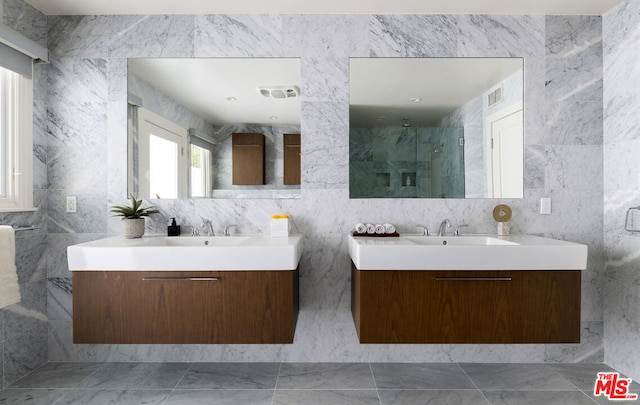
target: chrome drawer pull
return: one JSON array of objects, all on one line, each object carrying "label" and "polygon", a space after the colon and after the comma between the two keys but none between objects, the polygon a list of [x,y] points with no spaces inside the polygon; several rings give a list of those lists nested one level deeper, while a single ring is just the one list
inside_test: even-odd
[{"label": "chrome drawer pull", "polygon": [[512,281],[512,277],[435,277],[435,281]]},{"label": "chrome drawer pull", "polygon": [[143,281],[218,281],[219,279],[220,278],[212,277],[145,277],[144,276]]}]

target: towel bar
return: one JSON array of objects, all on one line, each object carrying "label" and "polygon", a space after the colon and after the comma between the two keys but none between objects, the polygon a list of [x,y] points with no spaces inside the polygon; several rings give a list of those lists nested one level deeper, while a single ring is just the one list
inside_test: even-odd
[{"label": "towel bar", "polygon": [[35,230],[40,229],[40,226],[33,225],[29,226],[24,226],[12,225],[13,228],[15,232],[26,231],[31,231]]},{"label": "towel bar", "polygon": [[635,215],[638,215],[638,212],[640,212],[640,206],[635,206],[637,207],[632,207],[628,209],[626,214],[625,221],[624,229],[629,232],[634,233],[640,233],[640,223],[634,224],[633,220]]}]

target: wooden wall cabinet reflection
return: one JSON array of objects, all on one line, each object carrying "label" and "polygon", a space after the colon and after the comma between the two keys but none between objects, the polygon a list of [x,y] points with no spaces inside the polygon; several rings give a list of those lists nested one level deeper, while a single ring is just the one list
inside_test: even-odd
[{"label": "wooden wall cabinet reflection", "polygon": [[283,184],[288,185],[301,185],[301,134],[283,134],[284,164],[284,171]]},{"label": "wooden wall cabinet reflection", "polygon": [[232,185],[261,185],[265,184],[265,138],[263,134],[257,133],[232,133]]}]

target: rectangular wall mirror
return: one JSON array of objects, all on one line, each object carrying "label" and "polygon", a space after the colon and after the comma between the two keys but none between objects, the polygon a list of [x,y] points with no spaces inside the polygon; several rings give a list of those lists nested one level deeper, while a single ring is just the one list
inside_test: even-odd
[{"label": "rectangular wall mirror", "polygon": [[[285,163],[286,142],[290,134],[300,135],[300,60],[296,58],[134,58],[128,60],[128,192],[145,199],[164,198],[300,198],[299,168],[291,167],[290,159]],[[262,141],[260,152],[263,162],[259,165],[234,160],[233,134],[256,134]],[[238,167],[242,167],[243,175],[261,178],[260,182],[234,182],[234,165],[238,177]],[[297,170],[298,181],[290,182],[290,170]],[[236,147],[248,150],[255,149],[252,143]],[[236,160],[243,159],[246,153],[235,153]],[[261,173],[246,173],[248,167]]]},{"label": "rectangular wall mirror", "polygon": [[349,177],[350,198],[523,198],[524,136],[524,75],[522,58],[350,58]]}]

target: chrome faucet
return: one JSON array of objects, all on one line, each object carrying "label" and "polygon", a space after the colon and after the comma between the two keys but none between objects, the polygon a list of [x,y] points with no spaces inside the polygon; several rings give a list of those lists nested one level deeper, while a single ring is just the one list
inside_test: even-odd
[{"label": "chrome faucet", "polygon": [[203,219],[202,221],[201,228],[205,229],[206,227],[207,235],[208,236],[213,236],[215,235],[212,223],[212,221],[207,219]]},{"label": "chrome faucet", "polygon": [[237,225],[235,224],[232,224],[224,226],[223,232],[223,236],[231,236],[230,232],[230,228],[236,228],[237,230]]},{"label": "chrome faucet", "polygon": [[446,236],[446,228],[450,228],[451,227],[451,223],[449,219],[444,219],[441,223],[439,227],[438,236],[442,237]]},{"label": "chrome faucet", "polygon": [[454,232],[454,236],[461,236],[461,233],[460,228],[466,227],[470,226],[467,224],[462,224],[458,226],[457,226]]},{"label": "chrome faucet", "polygon": [[425,237],[430,235],[428,227],[424,225],[417,224],[416,227],[418,228],[423,228],[422,235],[425,236]]}]

